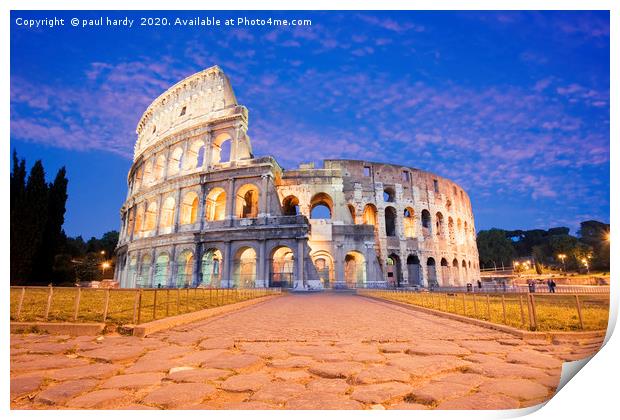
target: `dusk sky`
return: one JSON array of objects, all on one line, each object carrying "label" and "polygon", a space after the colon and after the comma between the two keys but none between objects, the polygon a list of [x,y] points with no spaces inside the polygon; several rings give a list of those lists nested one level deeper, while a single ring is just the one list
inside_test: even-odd
[{"label": "dusk sky", "polygon": [[[580,221],[594,219],[609,222],[610,157],[609,94],[609,12],[11,12],[11,145],[30,165],[42,158],[50,181],[60,166],[66,166],[70,189],[64,228],[68,235],[97,236],[120,227],[119,209],[125,199],[138,119],[153,99],[179,80],[212,65],[219,65],[228,75],[239,102],[250,110],[249,133],[256,156],[273,155],[285,169],[326,158],[346,158],[395,163],[424,169],[456,181],[471,195],[477,230],[492,228],[523,229],[569,226],[574,235]],[[222,19],[242,16],[312,19],[309,27],[184,27],[82,28],[64,27],[30,29],[15,25],[16,17],[39,18],[52,16],[74,18],[161,16],[174,17],[216,16]]]}]

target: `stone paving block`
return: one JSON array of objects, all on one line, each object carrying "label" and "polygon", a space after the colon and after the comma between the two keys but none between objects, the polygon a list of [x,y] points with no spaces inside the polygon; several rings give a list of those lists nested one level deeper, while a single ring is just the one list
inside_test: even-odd
[{"label": "stone paving block", "polygon": [[326,392],[315,391],[311,392],[307,392],[287,402],[285,408],[289,410],[359,410],[363,409],[363,405],[359,402],[344,396],[336,396]]},{"label": "stone paving block", "polygon": [[230,338],[210,338],[203,340],[199,343],[198,347],[205,350],[212,349],[232,349],[235,345],[235,341]]},{"label": "stone paving block", "polygon": [[412,344],[404,342],[400,342],[396,343],[384,343],[379,345],[378,348],[379,352],[386,353],[400,353],[404,352],[409,348],[413,345]]},{"label": "stone paving block", "polygon": [[142,346],[126,345],[113,347],[104,347],[93,350],[81,352],[79,354],[84,357],[106,362],[113,362],[132,360],[137,358],[146,351]]},{"label": "stone paving block", "polygon": [[535,379],[547,376],[546,372],[541,369],[519,364],[500,362],[487,362],[485,363],[472,363],[468,369],[470,373],[476,373],[495,378],[500,378],[511,377],[518,378]]},{"label": "stone paving block", "polygon": [[467,369],[472,363],[462,360],[454,356],[444,355],[423,356],[407,355],[403,356],[396,357],[388,359],[388,365],[394,366],[403,370],[415,376],[421,377],[435,375],[442,372],[461,369]]},{"label": "stone paving block", "polygon": [[370,384],[395,381],[406,382],[410,380],[410,374],[396,367],[383,365],[381,366],[372,366],[364,369],[353,377],[353,382],[357,384]]},{"label": "stone paving block", "polygon": [[368,404],[379,403],[383,403],[397,397],[403,397],[412,391],[412,386],[398,382],[388,382],[379,384],[355,386],[350,398]]},{"label": "stone paving block", "polygon": [[406,402],[407,401],[403,401],[389,406],[388,409],[393,410],[428,410],[430,407],[426,405],[422,404]]},{"label": "stone paving block", "polygon": [[319,363],[312,365],[309,369],[310,373],[326,378],[347,378],[358,373],[363,369],[364,365],[357,362],[332,362],[330,363]]},{"label": "stone paving block", "polygon": [[484,383],[479,387],[479,392],[494,393],[500,393],[516,399],[526,400],[546,397],[550,392],[548,388],[538,383],[525,379],[513,379],[505,378],[501,379],[491,380]]},{"label": "stone paving block", "polygon": [[83,379],[77,380],[63,382],[49,386],[35,397],[35,402],[48,405],[57,405],[62,404],[72,398],[82,393],[89,391],[94,388],[98,381],[93,379]]},{"label": "stone paving block", "polygon": [[151,392],[143,398],[142,402],[159,406],[166,408],[174,408],[181,407],[190,403],[197,403],[216,393],[216,388],[211,385],[199,383],[173,383],[161,387]]},{"label": "stone paving block", "polygon": [[35,354],[62,354],[75,348],[74,344],[67,342],[42,342],[40,343],[34,343],[28,346],[28,353]]},{"label": "stone paving block", "polygon": [[117,373],[122,367],[118,365],[106,363],[94,363],[92,364],[86,364],[79,366],[72,367],[46,372],[45,377],[58,381],[60,381],[89,378],[104,378],[109,377]]},{"label": "stone paving block", "polygon": [[302,381],[308,379],[312,377],[309,373],[303,370],[285,370],[281,371],[277,371],[274,373],[274,377],[279,380],[295,382],[298,381]]},{"label": "stone paving block", "polygon": [[262,359],[257,356],[249,354],[221,354],[211,359],[206,360],[201,366],[223,369],[243,369],[252,367],[262,363]]},{"label": "stone paving block", "polygon": [[226,391],[233,392],[251,392],[256,391],[266,384],[272,381],[272,376],[262,373],[251,373],[249,374],[241,374],[229,377],[220,384],[220,388]]},{"label": "stone paving block", "polygon": [[413,390],[405,399],[422,404],[430,405],[435,404],[442,400],[456,398],[468,394],[473,388],[472,386],[458,383],[434,382],[433,383],[427,384]]},{"label": "stone paving block", "polygon": [[278,368],[299,368],[308,367],[317,363],[311,357],[303,356],[298,356],[294,357],[291,357],[283,359],[275,359],[268,362],[269,365]]},{"label": "stone paving block", "polygon": [[165,379],[177,382],[205,382],[225,379],[234,373],[230,371],[221,369],[201,368],[194,368],[196,369],[178,371],[168,374]]},{"label": "stone paving block", "polygon": [[340,394],[344,395],[351,387],[351,385],[347,383],[347,381],[343,379],[330,379],[320,378],[312,381],[306,384],[307,389],[310,391],[325,392],[329,393],[333,395]]},{"label": "stone paving block", "polygon": [[165,374],[162,373],[147,372],[149,373],[143,373],[125,374],[112,377],[103,382],[100,386],[102,388],[142,388],[160,384]]},{"label": "stone paving block", "polygon": [[472,353],[467,349],[462,347],[450,341],[441,340],[430,342],[425,342],[417,343],[407,348],[406,353],[417,355],[447,355],[462,356]]},{"label": "stone paving block", "polygon": [[224,350],[220,349],[211,349],[207,350],[196,351],[196,350],[190,352],[184,356],[180,358],[175,358],[177,365],[195,365],[197,366],[205,363],[210,360],[215,358],[221,355],[230,354]]},{"label": "stone paving block", "polygon": [[88,361],[81,359],[70,358],[64,355],[61,355],[53,357],[46,355],[41,355],[31,360],[20,362],[11,362],[10,368],[12,372],[40,371],[42,370],[59,369],[87,365]]},{"label": "stone paving block", "polygon": [[437,405],[435,409],[444,410],[503,410],[520,408],[519,400],[500,394],[476,393],[476,394],[464,396],[449,400],[444,401]]},{"label": "stone paving block", "polygon": [[10,389],[11,401],[23,395],[29,394],[35,391],[42,385],[43,381],[43,375],[39,374],[33,374],[29,375],[18,376],[11,378],[10,385]]},{"label": "stone paving block", "polygon": [[105,390],[98,390],[81,395],[68,401],[66,405],[71,408],[93,409],[108,408],[113,408],[118,405],[125,404],[129,394],[116,389],[107,389]]},{"label": "stone paving block", "polygon": [[383,363],[387,360],[382,354],[376,353],[365,352],[361,353],[351,353],[351,361],[354,361],[364,363]]},{"label": "stone paving block", "polygon": [[227,402],[222,405],[221,409],[232,410],[268,410],[279,409],[280,407],[260,401],[234,401],[232,402]]},{"label": "stone paving block", "polygon": [[275,382],[266,385],[252,395],[251,400],[254,401],[260,401],[276,403],[285,403],[297,399],[297,396],[305,392],[306,388],[302,385],[294,383],[279,383]]},{"label": "stone paving block", "polygon": [[546,368],[556,368],[562,364],[561,360],[552,356],[532,350],[522,350],[509,353],[506,358],[506,362],[524,364],[535,367]]},{"label": "stone paving block", "polygon": [[512,346],[502,344],[496,341],[486,340],[462,340],[458,342],[458,344],[472,352],[478,353],[491,354],[504,354],[510,351],[514,350]]},{"label": "stone paving block", "polygon": [[477,387],[488,379],[487,377],[482,375],[471,373],[453,373],[442,376],[434,378],[430,381],[434,383],[449,384],[458,384],[467,385],[473,388]]}]

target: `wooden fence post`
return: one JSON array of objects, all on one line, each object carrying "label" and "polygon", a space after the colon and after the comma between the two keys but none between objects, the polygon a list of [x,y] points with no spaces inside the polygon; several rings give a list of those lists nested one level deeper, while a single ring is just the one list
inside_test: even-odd
[{"label": "wooden fence post", "polygon": [[519,301],[521,317],[521,325],[524,326],[525,326],[525,317],[524,312],[522,295],[520,293],[519,295]]},{"label": "wooden fence post", "polygon": [[138,298],[138,309],[137,320],[137,324],[140,324],[141,320],[141,316],[142,300],[142,289],[139,289]]},{"label": "wooden fence post", "polygon": [[16,319],[19,320],[21,313],[22,308],[25,294],[25,287],[22,287],[19,301],[17,310]]},{"label": "wooden fence post", "polygon": [[133,312],[132,323],[135,325],[137,322],[137,315],[139,300],[139,290],[136,290],[136,292],[134,300],[134,305]]},{"label": "wooden fence post", "polygon": [[466,296],[464,292],[462,295],[463,311],[463,315],[466,316],[466,303],[465,296]]},{"label": "wooden fence post", "polygon": [[77,321],[78,317],[80,303],[81,297],[81,287],[77,287],[75,300],[74,307],[73,321]]},{"label": "wooden fence post", "polygon": [[152,319],[155,320],[156,318],[157,299],[157,294],[158,290],[156,288],[154,291],[154,299],[153,308]]},{"label": "wooden fence post", "polygon": [[178,315],[180,312],[180,290],[177,286],[177,290],[176,309],[176,314]]},{"label": "wooden fence post", "polygon": [[170,316],[169,315],[169,298],[170,290],[168,287],[166,290],[166,317]]},{"label": "wooden fence post", "polygon": [[579,298],[577,294],[575,296],[576,304],[578,315],[580,327],[583,331],[584,328],[581,306]]},{"label": "wooden fence post", "polygon": [[53,292],[53,287],[51,286],[49,286],[49,290],[47,299],[47,303],[45,313],[45,319],[47,322],[49,315],[49,313],[51,308]]},{"label": "wooden fence post", "polygon": [[110,289],[106,287],[104,304],[103,315],[103,322],[105,322],[107,318],[109,305],[110,293]]},{"label": "wooden fence post", "polygon": [[448,307],[448,295],[446,292],[445,297],[445,311],[448,312],[449,312]]},{"label": "wooden fence post", "polygon": [[503,322],[506,326],[507,324],[506,311],[505,296],[503,293],[501,296],[502,306],[503,318]]},{"label": "wooden fence post", "polygon": [[487,313],[487,320],[489,321],[491,320],[490,311],[490,299],[489,294],[486,295]]},{"label": "wooden fence post", "polygon": [[474,317],[477,318],[477,306],[476,299],[476,295],[474,292],[473,296],[474,312]]}]

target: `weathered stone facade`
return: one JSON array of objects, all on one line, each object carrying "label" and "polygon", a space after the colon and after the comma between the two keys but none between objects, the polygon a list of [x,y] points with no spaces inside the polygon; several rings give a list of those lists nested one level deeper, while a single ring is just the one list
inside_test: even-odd
[{"label": "weathered stone facade", "polygon": [[327,287],[442,286],[463,285],[480,279],[473,216],[468,195],[455,183],[425,171],[396,165],[350,160],[325,160],[322,169],[307,163],[294,170],[283,170],[273,157],[254,157],[248,134],[248,110],[237,102],[228,77],[216,66],[189,77],[173,86],[150,105],[139,122],[133,163],[128,175],[128,196],[121,210],[122,221],[115,277],[123,287],[254,287],[277,286],[311,289]]}]

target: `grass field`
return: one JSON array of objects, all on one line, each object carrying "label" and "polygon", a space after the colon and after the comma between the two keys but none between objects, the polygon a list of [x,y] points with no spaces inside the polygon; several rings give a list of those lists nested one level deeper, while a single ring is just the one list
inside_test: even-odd
[{"label": "grass field", "polygon": [[506,325],[526,330],[549,331],[579,331],[583,322],[583,330],[606,330],[609,313],[609,296],[600,294],[583,294],[578,296],[581,312],[581,323],[577,306],[576,296],[572,294],[533,294],[533,314],[531,307],[528,303],[528,295],[511,293],[503,294],[453,293],[432,293],[400,291],[366,290],[358,289],[358,294],[386,299],[456,314]]},{"label": "grass field", "polygon": [[[46,287],[12,287],[10,291],[10,312],[12,321],[87,322],[104,322],[118,325],[134,323],[142,323],[166,317],[229,304],[280,292],[276,289],[143,289],[139,291],[135,289],[98,289],[69,287],[65,288],[53,288],[47,318],[46,313],[50,289]],[[23,299],[18,317],[19,304],[22,294],[24,289]],[[79,294],[79,306],[76,318],[75,311]],[[107,313],[105,313],[106,301],[108,300]]]}]

